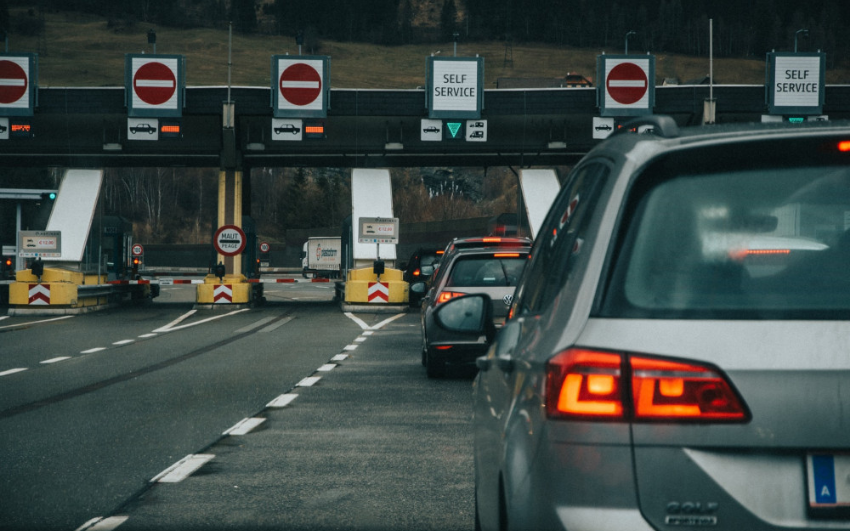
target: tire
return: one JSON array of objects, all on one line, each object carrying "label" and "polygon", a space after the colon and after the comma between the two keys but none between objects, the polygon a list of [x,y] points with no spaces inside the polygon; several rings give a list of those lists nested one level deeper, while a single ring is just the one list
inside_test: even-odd
[{"label": "tire", "polygon": [[426,373],[429,378],[441,378],[445,376],[446,370],[446,366],[445,361],[437,358],[429,350],[425,352],[426,361],[425,359]]}]

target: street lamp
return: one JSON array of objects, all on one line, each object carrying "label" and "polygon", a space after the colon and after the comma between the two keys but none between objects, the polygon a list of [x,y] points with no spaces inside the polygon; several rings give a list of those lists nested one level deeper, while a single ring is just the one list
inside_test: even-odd
[{"label": "street lamp", "polygon": [[800,29],[795,32],[795,39],[794,52],[797,53],[798,49],[797,43],[798,41],[798,35],[802,33],[803,37],[808,37],[809,33],[809,30],[805,29]]},{"label": "street lamp", "polygon": [[628,55],[628,51],[629,37],[637,34],[636,33],[635,31],[629,31],[625,36],[625,54]]}]

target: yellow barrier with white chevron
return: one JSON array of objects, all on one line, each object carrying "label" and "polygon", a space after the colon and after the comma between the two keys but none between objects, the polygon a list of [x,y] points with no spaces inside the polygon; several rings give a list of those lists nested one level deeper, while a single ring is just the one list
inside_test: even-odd
[{"label": "yellow barrier with white chevron", "polygon": [[400,304],[407,303],[409,299],[409,284],[403,280],[403,271],[396,269],[386,269],[379,281],[371,266],[366,268],[349,270],[346,277],[345,288],[345,303],[385,304]]},{"label": "yellow barrier with white chevron", "polygon": [[53,307],[58,308],[81,308],[106,304],[108,300],[108,290],[87,290],[86,286],[96,288],[105,282],[105,275],[100,276],[56,268],[44,268],[43,274],[40,281],[30,270],[21,270],[16,273],[16,281],[9,286],[9,304],[16,307],[23,308]]},{"label": "yellow barrier with white chevron", "polygon": [[199,304],[221,305],[240,304],[246,304],[251,302],[252,292],[252,285],[244,275],[225,275],[220,281],[219,277],[210,274],[205,277],[203,284],[198,285],[196,302]]}]

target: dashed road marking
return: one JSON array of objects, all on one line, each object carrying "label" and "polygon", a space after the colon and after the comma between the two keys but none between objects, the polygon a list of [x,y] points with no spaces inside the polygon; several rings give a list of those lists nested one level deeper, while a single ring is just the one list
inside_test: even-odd
[{"label": "dashed road marking", "polygon": [[71,358],[68,356],[60,356],[62,357],[57,357],[46,360],[40,362],[40,364],[51,364],[59,362],[66,360]]},{"label": "dashed road marking", "polygon": [[106,347],[98,347],[94,348],[79,352],[82,354],[88,354],[106,350]]},{"label": "dashed road marking", "polygon": [[168,468],[150,480],[151,483],[159,482],[160,483],[174,483],[181,482],[209,461],[216,457],[212,454],[190,454],[185,457]]},{"label": "dashed road marking", "polygon": [[350,356],[347,354],[338,354],[331,358],[331,361],[342,361],[348,358]]},{"label": "dashed road marking", "polygon": [[316,384],[322,377],[306,377],[297,383],[295,387],[310,387]]},{"label": "dashed road marking", "polygon": [[113,345],[120,346],[129,344],[135,342],[135,339],[128,339],[119,341],[113,343]]},{"label": "dashed road marking", "polygon": [[325,364],[323,365],[316,370],[322,372],[327,372],[331,371],[338,366],[335,364]]},{"label": "dashed road marking", "polygon": [[224,432],[222,435],[232,435],[236,436],[241,435],[245,435],[266,421],[266,418],[246,418]]},{"label": "dashed road marking", "polygon": [[114,516],[106,518],[100,517],[91,519],[76,530],[74,531],[112,531],[125,522],[130,517],[126,516]]},{"label": "dashed road marking", "polygon": [[27,368],[14,368],[16,369],[5,370],[7,371],[0,372],[0,377],[9,375],[21,372],[28,370]]},{"label": "dashed road marking", "polygon": [[284,394],[279,396],[272,401],[267,404],[266,407],[275,408],[280,408],[285,407],[288,405],[300,395],[296,394],[293,394]]}]

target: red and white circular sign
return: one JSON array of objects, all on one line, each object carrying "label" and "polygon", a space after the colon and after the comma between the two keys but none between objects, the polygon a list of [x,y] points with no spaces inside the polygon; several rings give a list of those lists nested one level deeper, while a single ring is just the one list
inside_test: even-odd
[{"label": "red and white circular sign", "polygon": [[5,105],[13,104],[19,101],[27,94],[29,83],[27,71],[17,62],[5,59],[0,61],[0,104]]},{"label": "red and white circular sign", "polygon": [[132,247],[132,252],[133,256],[141,256],[144,254],[144,250],[142,245],[140,244],[134,244]]},{"label": "red and white circular sign", "polygon": [[281,96],[288,102],[296,106],[302,107],[313,103],[322,95],[322,77],[315,67],[304,63],[294,63],[281,72],[279,83]]},{"label": "red and white circular sign", "polygon": [[270,247],[269,243],[265,242],[261,242],[260,247],[260,251],[264,253],[265,253],[269,252],[270,248]]},{"label": "red and white circular sign", "polygon": [[649,86],[647,72],[640,66],[632,62],[622,62],[611,68],[606,78],[605,84],[607,95],[615,102],[622,105],[634,105],[643,99],[647,94]]},{"label": "red and white circular sign", "polygon": [[246,237],[242,229],[234,225],[224,225],[217,230],[214,237],[214,246],[217,252],[225,256],[234,256],[240,254],[244,249],[246,245]]},{"label": "red and white circular sign", "polygon": [[141,65],[133,74],[133,92],[143,103],[153,106],[163,105],[175,96],[177,89],[177,80],[175,71],[162,62],[148,62]]}]

